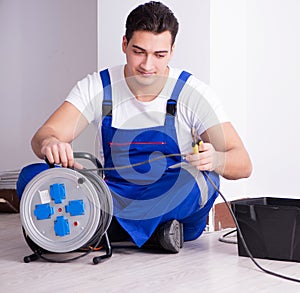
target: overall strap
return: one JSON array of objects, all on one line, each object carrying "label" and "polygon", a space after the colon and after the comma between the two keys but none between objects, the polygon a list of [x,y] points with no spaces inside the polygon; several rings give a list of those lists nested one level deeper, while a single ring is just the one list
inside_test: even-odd
[{"label": "overall strap", "polygon": [[111,82],[109,73],[108,69],[106,69],[99,72],[103,87],[103,96],[102,111],[102,115],[103,117],[108,116],[112,116],[112,95]]},{"label": "overall strap", "polygon": [[167,102],[166,113],[167,113],[166,118],[166,122],[164,123],[169,123],[173,122],[174,118],[176,114],[177,108],[177,101],[180,94],[186,82],[191,75],[191,74],[185,71],[182,71],[175,85],[172,93],[170,98]]},{"label": "overall strap", "polygon": [[[99,72],[103,87],[103,92],[102,115],[103,117],[108,116],[112,116],[112,95],[111,82],[109,73],[108,69],[106,69]],[[168,117],[172,117],[174,118],[176,114],[176,107],[178,98],[186,82],[191,75],[191,74],[185,71],[182,71],[175,85],[172,93],[170,98],[167,102],[166,112],[167,112],[166,118]],[[168,120],[170,119],[166,119],[166,121]]]}]

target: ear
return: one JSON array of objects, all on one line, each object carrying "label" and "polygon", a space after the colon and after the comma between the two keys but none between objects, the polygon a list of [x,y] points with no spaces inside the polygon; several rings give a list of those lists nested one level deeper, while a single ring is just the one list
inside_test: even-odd
[{"label": "ear", "polygon": [[171,57],[173,57],[175,48],[175,44],[173,44],[171,48],[171,52],[170,53]]},{"label": "ear", "polygon": [[123,53],[126,53],[126,49],[128,45],[127,39],[125,35],[124,34],[122,41],[122,49]]}]

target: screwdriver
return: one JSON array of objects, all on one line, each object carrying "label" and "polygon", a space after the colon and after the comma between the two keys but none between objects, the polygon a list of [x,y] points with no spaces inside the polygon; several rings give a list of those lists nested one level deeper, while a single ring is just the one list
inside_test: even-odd
[{"label": "screwdriver", "polygon": [[191,130],[192,138],[193,140],[192,145],[193,153],[195,154],[199,153],[199,147],[203,142],[198,136],[195,128],[193,127]]}]

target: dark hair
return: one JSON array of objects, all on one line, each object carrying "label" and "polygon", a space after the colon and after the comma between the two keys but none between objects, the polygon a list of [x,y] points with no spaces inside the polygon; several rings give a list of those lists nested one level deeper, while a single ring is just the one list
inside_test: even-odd
[{"label": "dark hair", "polygon": [[179,25],[177,20],[172,11],[166,6],[160,2],[150,1],[150,2],[140,5],[133,10],[128,16],[126,22],[126,31],[125,35],[128,43],[132,37],[132,36],[135,31],[147,31],[159,34],[166,31],[170,31],[172,38],[172,45],[174,44],[175,40],[178,30]]}]

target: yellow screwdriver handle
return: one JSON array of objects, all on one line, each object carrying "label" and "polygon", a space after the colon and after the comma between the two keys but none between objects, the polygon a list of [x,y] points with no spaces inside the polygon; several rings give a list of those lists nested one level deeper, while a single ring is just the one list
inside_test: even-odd
[{"label": "yellow screwdriver handle", "polygon": [[193,142],[192,145],[194,155],[195,154],[199,153],[199,149],[198,144],[197,144]]},{"label": "yellow screwdriver handle", "polygon": [[200,140],[201,141],[197,144],[193,142],[192,145],[194,155],[195,154],[199,153],[199,146],[204,142]]}]

